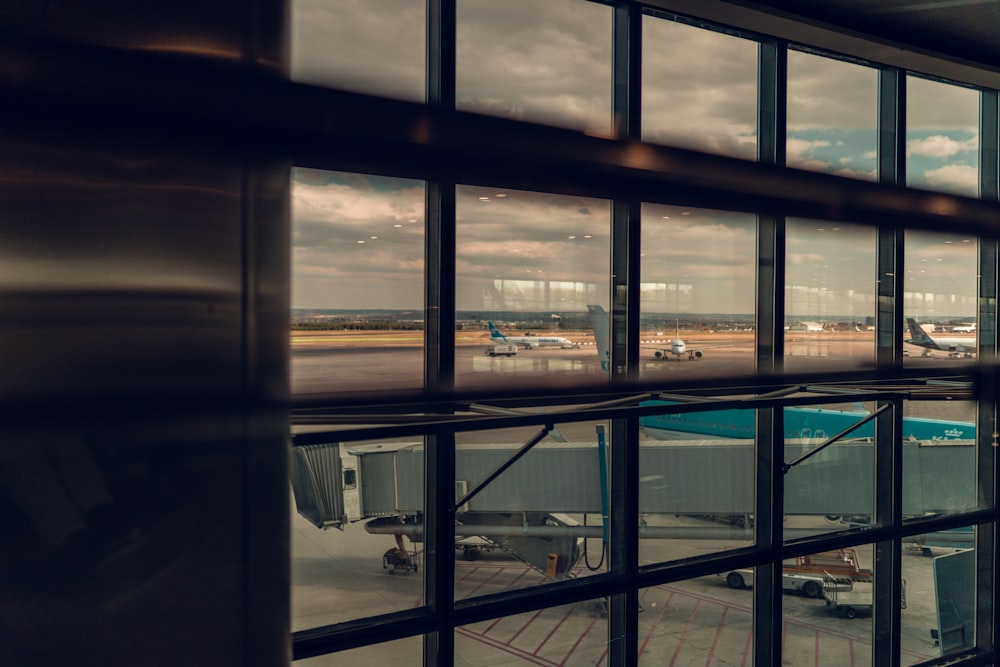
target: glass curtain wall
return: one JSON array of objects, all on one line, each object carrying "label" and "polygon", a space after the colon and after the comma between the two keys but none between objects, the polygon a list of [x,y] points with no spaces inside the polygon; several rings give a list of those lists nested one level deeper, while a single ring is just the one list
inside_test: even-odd
[{"label": "glass curtain wall", "polygon": [[[476,156],[469,175],[456,177],[421,151],[447,141],[416,128],[404,156],[371,154],[366,170],[297,168],[292,177],[294,322],[313,329],[292,335],[293,390],[304,405],[315,392],[340,395],[327,425],[313,419],[293,425],[301,476],[293,481],[293,630],[297,661],[304,664],[729,664],[915,664],[991,648],[993,551],[983,547],[995,532],[990,414],[974,390],[984,298],[981,261],[987,240],[973,232],[929,233],[923,189],[934,189],[945,209],[978,194],[978,90],[906,74],[906,185],[896,217],[880,217],[879,181],[889,69],[709,22],[585,0],[503,3],[464,0],[429,21],[412,3],[334,3],[352,27],[328,27],[323,8],[293,4],[293,77],[302,82],[422,101],[422,82],[456,79],[455,90],[423,120],[453,119]],[[765,118],[759,73],[777,48],[785,121],[776,133],[759,130]],[[324,30],[347,30],[371,63],[367,69],[321,50]],[[760,137],[784,137],[788,169],[754,164]],[[347,318],[372,325],[372,331],[312,331]],[[639,142],[607,141],[625,113]],[[422,28],[394,39],[392,27],[405,19]],[[382,404],[377,398],[403,390],[419,398]],[[506,151],[508,143],[532,158],[524,164]],[[898,211],[915,210],[913,230]],[[387,122],[408,112],[388,106]]]}]

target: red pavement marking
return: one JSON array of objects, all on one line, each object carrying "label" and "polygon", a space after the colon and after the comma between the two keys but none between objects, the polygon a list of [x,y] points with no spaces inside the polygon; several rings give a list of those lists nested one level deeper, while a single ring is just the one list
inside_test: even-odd
[{"label": "red pavement marking", "polygon": [[701,603],[700,599],[695,602],[687,623],[681,635],[677,646],[669,664],[671,667],[676,664],[676,660],[685,642],[693,622],[695,616]]},{"label": "red pavement marking", "polygon": [[564,613],[562,619],[555,624],[535,650],[533,651],[533,655],[537,655],[549,640],[562,626],[565,622],[573,613],[577,607],[575,603],[569,610]]},{"label": "red pavement marking", "polygon": [[596,616],[591,619],[591,623],[588,625],[587,629],[583,632],[570,649],[563,660],[559,665],[568,665],[571,657],[585,637],[589,634],[598,620]]},{"label": "red pavement marking", "polygon": [[725,619],[729,608],[724,606],[722,614],[718,623],[717,630],[709,651],[706,663],[706,665],[710,665],[712,660],[713,655],[725,624]]}]

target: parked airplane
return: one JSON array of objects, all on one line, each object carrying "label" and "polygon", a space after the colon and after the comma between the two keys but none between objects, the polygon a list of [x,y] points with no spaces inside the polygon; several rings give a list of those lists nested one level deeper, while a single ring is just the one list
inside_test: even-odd
[{"label": "parked airplane", "polygon": [[952,332],[957,333],[975,333],[977,329],[976,323],[970,323],[972,324],[962,325],[956,326],[952,328]]},{"label": "parked airplane", "polygon": [[[694,434],[720,438],[754,438],[756,410],[750,409],[726,409],[712,411],[646,416],[639,419],[641,430],[652,438],[669,440]],[[833,410],[824,408],[788,407],[783,412],[785,438],[828,438],[842,432],[868,415],[863,409]],[[976,436],[975,423],[912,417],[903,417],[903,439],[916,441],[974,440]],[[610,343],[608,317],[600,305],[588,305],[595,334],[596,347],[604,370],[610,370]],[[870,422],[859,427],[849,435],[850,440],[874,437],[874,424]],[[671,405],[669,401],[645,401],[642,405]]]},{"label": "parked airplane", "polygon": [[522,346],[525,349],[536,349],[540,347],[558,347],[566,349],[573,348],[579,348],[580,344],[563,337],[549,336],[538,336],[533,334],[519,335],[505,335],[500,332],[491,320],[488,324],[491,340],[496,344],[510,344]]},{"label": "parked airplane", "polygon": [[923,357],[931,356],[931,351],[937,350],[947,352],[949,357],[954,358],[964,357],[971,358],[977,353],[977,341],[975,337],[950,338],[946,337],[933,337],[919,324],[913,318],[907,318],[908,329],[911,337],[904,342],[924,348]]}]

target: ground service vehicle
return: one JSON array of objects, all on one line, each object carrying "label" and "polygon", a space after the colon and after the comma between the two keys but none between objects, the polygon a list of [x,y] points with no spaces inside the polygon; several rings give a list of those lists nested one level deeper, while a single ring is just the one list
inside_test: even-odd
[{"label": "ground service vehicle", "polygon": [[[783,564],[782,588],[787,591],[800,592],[809,597],[816,598],[824,597],[824,579],[831,578],[848,582],[872,582],[872,570],[860,567],[856,551],[852,549],[841,549],[798,557]],[[753,586],[753,569],[741,569],[718,575],[733,589]]]},{"label": "ground service vehicle", "polygon": [[514,356],[517,352],[517,346],[512,344],[492,344],[487,349],[487,355],[492,357],[497,356]]}]

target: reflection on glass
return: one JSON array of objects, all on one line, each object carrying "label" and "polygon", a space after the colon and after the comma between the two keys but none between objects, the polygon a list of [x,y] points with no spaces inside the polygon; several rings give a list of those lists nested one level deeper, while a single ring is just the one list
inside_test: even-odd
[{"label": "reflection on glass", "polygon": [[975,90],[916,77],[907,77],[906,160],[907,186],[950,192],[973,197],[978,196],[979,103],[980,93]]},{"label": "reflection on glass", "polygon": [[647,203],[642,205],[640,309],[640,373],[644,378],[677,380],[693,375],[754,373],[754,337],[755,219],[754,215]]},{"label": "reflection on glass", "polygon": [[818,407],[788,407],[784,409],[785,464],[790,467],[784,476],[785,512],[784,531],[786,540],[849,528],[855,517],[869,517],[873,511],[874,495],[874,426],[872,421],[858,427],[842,438],[826,445],[830,438],[854,426],[868,415],[864,407],[851,404],[835,404]]},{"label": "reflection on glass", "polygon": [[[547,435],[540,427],[496,430],[458,434],[456,450],[456,551],[463,559],[455,564],[455,599],[536,586],[607,571],[607,466],[601,466],[602,456],[606,464],[610,444],[605,425],[591,423],[556,424]],[[497,477],[491,476],[528,445],[532,446]]]},{"label": "reflection on glass", "polygon": [[494,619],[455,628],[455,665],[607,665],[608,639],[605,599],[596,599]]},{"label": "reflection on glass", "polygon": [[978,498],[976,480],[976,407],[973,401],[909,401],[904,404],[903,443],[903,518],[918,518],[922,516],[960,513],[978,509]]},{"label": "reflection on glass", "polygon": [[422,651],[423,638],[418,636],[402,639],[301,660],[294,661],[293,664],[302,667],[343,667],[377,665],[379,667],[411,667],[415,664],[419,664],[419,657]]},{"label": "reflection on glass", "polygon": [[423,380],[424,185],[418,181],[296,168],[291,177],[292,216],[291,379],[293,394],[365,390],[390,390],[421,387]]},{"label": "reflection on glass", "polygon": [[422,445],[411,440],[362,443],[335,443],[293,448],[290,466],[293,492],[292,515],[292,631],[412,608],[423,604],[423,552],[421,520],[424,510]]},{"label": "reflection on glass", "polygon": [[877,179],[877,73],[875,69],[790,49],[788,53],[787,166],[870,180]]},{"label": "reflection on glass", "polygon": [[975,646],[975,573],[974,526],[968,526],[946,531],[939,531],[915,536],[904,548],[902,564],[905,583],[906,605],[902,618],[902,665],[910,665],[936,657],[951,655]]},{"label": "reflection on glass", "polygon": [[871,367],[874,363],[874,336],[876,305],[875,292],[875,229],[868,227],[801,219],[789,219],[786,226],[785,301],[786,324],[785,341],[785,368],[791,371],[820,368],[839,370],[851,368]]},{"label": "reflection on glass", "polygon": [[606,136],[611,132],[612,9],[608,6],[577,0],[551,0],[541,3],[530,0],[506,0],[500,3],[489,0],[459,0],[457,4],[457,106],[464,110],[568,127]]},{"label": "reflection on glass", "polygon": [[425,1],[421,0],[381,0],[374,2],[363,0],[291,0],[291,77],[294,81],[370,94],[421,102],[425,100]]},{"label": "reflection on glass", "polygon": [[753,620],[751,594],[747,591],[727,588],[724,574],[709,576],[640,590],[640,602],[644,613],[639,614],[639,665],[750,665],[753,660],[752,626]]},{"label": "reflection on glass", "polygon": [[653,415],[641,418],[639,501],[640,517],[640,564],[649,564],[681,559],[750,545],[753,539],[753,503],[755,462],[754,431],[755,412],[751,410],[720,410],[716,411]]},{"label": "reflection on glass", "polygon": [[643,17],[642,56],[642,140],[651,142],[750,159],[756,159],[757,141],[757,76],[758,46],[756,42],[648,15]]},{"label": "reflection on glass", "polygon": [[597,383],[606,379],[594,341],[593,326],[587,305],[607,305],[610,280],[610,204],[606,200],[468,186],[457,187],[456,318],[456,385],[535,385],[542,376],[547,384],[577,384],[583,378]]},{"label": "reflection on glass", "polygon": [[[786,561],[783,565],[783,586],[786,593],[782,602],[783,627],[782,664],[801,665],[866,665],[872,663],[872,624],[874,585],[872,573],[872,545],[862,545],[855,548],[817,553]],[[819,588],[819,594],[815,596],[815,587]]]},{"label": "reflection on glass", "polygon": [[974,358],[977,352],[976,330],[978,274],[978,250],[976,238],[964,235],[942,234],[907,230],[905,236],[905,253],[904,314],[907,326],[904,336],[903,352],[908,366],[938,368],[944,366],[952,366],[959,360]]}]

